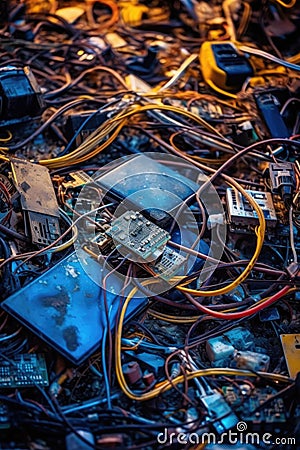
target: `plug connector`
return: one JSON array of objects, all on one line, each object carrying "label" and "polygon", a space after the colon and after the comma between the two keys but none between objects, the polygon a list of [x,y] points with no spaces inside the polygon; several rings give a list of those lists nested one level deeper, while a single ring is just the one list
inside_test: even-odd
[{"label": "plug connector", "polygon": [[269,163],[269,170],[272,189],[272,193],[278,193],[281,197],[287,207],[289,207],[292,201],[292,197],[295,186],[295,181],[294,164],[286,162],[284,163]]},{"label": "plug connector", "polygon": [[208,413],[208,422],[211,422],[215,430],[219,435],[233,428],[238,423],[238,419],[225,400],[221,394],[215,391],[213,391],[207,395],[201,397],[200,399],[203,405]]}]

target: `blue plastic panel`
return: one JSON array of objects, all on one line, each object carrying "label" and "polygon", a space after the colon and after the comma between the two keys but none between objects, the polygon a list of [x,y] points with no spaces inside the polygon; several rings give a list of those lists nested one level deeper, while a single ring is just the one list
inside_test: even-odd
[{"label": "blue plastic panel", "polygon": [[[2,303],[2,307],[35,333],[75,364],[79,364],[96,350],[100,345],[106,320],[103,295],[100,282],[102,274],[101,265],[88,256],[84,261],[88,266],[88,271],[99,275],[99,287],[87,274],[74,252],[44,274],[8,298]],[[122,287],[122,280],[113,274],[108,279],[110,292],[106,290],[106,295],[110,316],[111,329],[114,329],[115,319],[122,298],[118,297]],[[131,301],[127,310],[127,319],[145,307],[147,300],[141,294],[141,298],[135,298]]]}]

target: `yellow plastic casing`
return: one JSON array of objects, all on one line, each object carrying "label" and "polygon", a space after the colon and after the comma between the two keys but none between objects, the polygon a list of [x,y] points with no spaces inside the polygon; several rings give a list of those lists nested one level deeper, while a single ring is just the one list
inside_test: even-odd
[{"label": "yellow plastic casing", "polygon": [[205,41],[202,45],[200,49],[200,63],[203,77],[205,82],[209,82],[210,80],[217,86],[223,89],[229,89],[226,84],[227,76],[223,70],[218,67],[212,47],[212,44],[219,44],[219,41]]},{"label": "yellow plastic casing", "polygon": [[239,90],[246,78],[253,76],[253,70],[248,60],[242,55],[239,52],[233,43],[229,41],[205,41],[200,48],[200,55],[199,55],[202,74],[205,81],[211,87],[215,86],[225,91],[234,91]]}]

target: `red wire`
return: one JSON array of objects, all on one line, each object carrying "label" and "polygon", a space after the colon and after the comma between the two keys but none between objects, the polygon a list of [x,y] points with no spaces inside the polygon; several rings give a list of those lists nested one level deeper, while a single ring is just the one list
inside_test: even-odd
[{"label": "red wire", "polygon": [[269,298],[262,303],[255,306],[247,310],[233,313],[224,313],[212,310],[204,306],[197,302],[197,307],[203,312],[210,315],[210,316],[215,317],[221,319],[233,320],[242,318],[247,317],[256,313],[269,306],[277,301],[288,293],[290,286],[286,286]]},{"label": "red wire", "polygon": [[[2,193],[7,203],[8,207],[8,208],[12,208],[11,200],[11,196],[5,184],[0,181],[0,191],[2,191]],[[10,209],[2,220],[1,223],[5,223],[10,219],[12,212]]]},{"label": "red wire", "polygon": [[9,202],[10,198],[10,194],[7,188],[4,183],[3,184],[0,180],[0,187],[3,192],[5,196],[7,201]]}]

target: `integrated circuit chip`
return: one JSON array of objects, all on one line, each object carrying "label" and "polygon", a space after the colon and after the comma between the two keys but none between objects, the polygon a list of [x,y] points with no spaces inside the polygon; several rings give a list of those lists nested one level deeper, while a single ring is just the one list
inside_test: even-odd
[{"label": "integrated circuit chip", "polygon": [[185,266],[186,258],[179,253],[174,250],[170,248],[166,247],[164,251],[160,260],[153,265],[152,270],[164,280],[169,281],[174,275],[184,275]]},{"label": "integrated circuit chip", "polygon": [[110,229],[105,233],[113,239],[115,244],[119,251],[123,250],[130,258],[140,262],[148,262],[156,260],[163,252],[166,244],[170,238],[169,233],[156,225],[144,217],[141,213],[131,210],[126,212],[112,222]]}]

